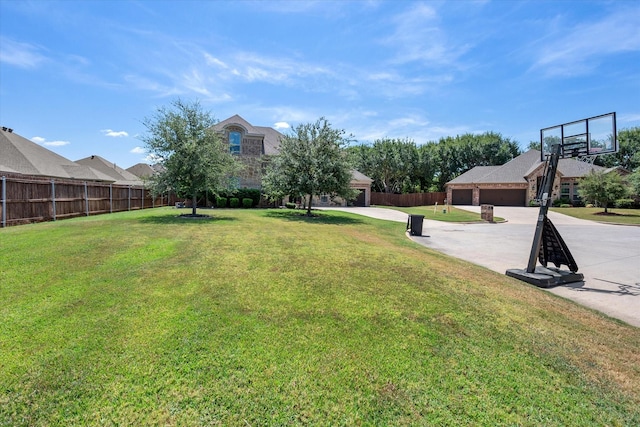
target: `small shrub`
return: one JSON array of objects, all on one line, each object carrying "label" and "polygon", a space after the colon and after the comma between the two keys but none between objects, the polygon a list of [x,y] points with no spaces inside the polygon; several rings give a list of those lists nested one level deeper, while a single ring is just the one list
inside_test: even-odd
[{"label": "small shrub", "polygon": [[260,201],[261,194],[260,190],[256,189],[242,188],[244,189],[239,189],[235,191],[234,196],[242,200],[243,199],[248,198],[252,200],[252,206],[257,206]]},{"label": "small shrub", "polygon": [[240,200],[236,197],[234,197],[230,199],[230,207],[233,208],[238,208],[240,205]]},{"label": "small shrub", "polygon": [[286,208],[290,209],[294,209],[296,208],[296,204],[291,202],[288,202],[285,204]]},{"label": "small shrub", "polygon": [[251,208],[253,205],[253,199],[249,198],[243,198],[242,201],[242,207],[245,208]]},{"label": "small shrub", "polygon": [[585,205],[584,201],[580,200],[575,200],[572,202],[572,206],[575,207],[585,207]]},{"label": "small shrub", "polygon": [[223,197],[217,197],[216,200],[216,206],[219,208],[226,208],[227,206],[227,198]]},{"label": "small shrub", "polygon": [[634,200],[632,199],[617,199],[615,202],[615,207],[617,208],[628,209],[633,207],[634,205]]},{"label": "small shrub", "polygon": [[538,207],[540,206],[540,202],[537,200],[534,199],[529,201],[529,206],[532,207]]},{"label": "small shrub", "polygon": [[571,203],[568,197],[561,197],[561,198],[553,200],[552,205],[554,207],[561,207],[561,205],[570,205]]},{"label": "small shrub", "polygon": [[574,207],[570,204],[560,204],[560,207],[563,208],[569,208]]}]

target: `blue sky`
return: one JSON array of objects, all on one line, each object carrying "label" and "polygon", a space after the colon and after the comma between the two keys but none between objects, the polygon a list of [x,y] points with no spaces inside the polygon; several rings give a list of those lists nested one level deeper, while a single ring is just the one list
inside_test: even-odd
[{"label": "blue sky", "polygon": [[312,122],[322,116],[363,143],[386,137],[412,138],[418,144],[468,132],[496,131],[527,146],[530,140],[538,140],[540,128],[614,111],[618,114],[617,128],[640,126],[640,2],[634,1],[299,1],[32,1],[0,0],[0,124],[70,159],[99,155],[126,168],[146,158],[139,137],[146,131],[141,121],[175,99],[197,100],[220,121],[238,113],[254,125],[275,127],[285,133],[298,123]]}]

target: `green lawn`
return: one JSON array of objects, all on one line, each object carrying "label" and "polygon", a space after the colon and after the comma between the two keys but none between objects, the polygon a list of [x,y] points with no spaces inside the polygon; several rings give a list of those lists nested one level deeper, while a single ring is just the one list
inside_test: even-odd
[{"label": "green lawn", "polygon": [[213,210],[211,220],[176,219],[176,209],[162,208],[0,229],[0,426],[139,425],[382,425],[514,425],[535,426],[598,425],[621,426],[640,425],[640,329],[629,326],[502,275],[434,252],[405,238],[404,225],[333,211],[308,219],[288,210]]},{"label": "green lawn", "polygon": [[[479,222],[483,222],[479,213],[475,213],[467,210],[457,208],[453,206],[432,206],[403,207],[381,206],[375,206],[381,208],[385,208],[397,210],[410,214],[419,215],[424,215],[425,219],[442,221],[447,222],[463,222],[468,223]],[[504,218],[494,217],[494,222],[503,222]]]},{"label": "green lawn", "polygon": [[640,209],[626,209],[608,208],[608,214],[604,214],[604,208],[598,208],[576,207],[565,208],[561,208],[551,208],[551,210],[557,212],[577,218],[595,221],[632,225],[640,225]]}]

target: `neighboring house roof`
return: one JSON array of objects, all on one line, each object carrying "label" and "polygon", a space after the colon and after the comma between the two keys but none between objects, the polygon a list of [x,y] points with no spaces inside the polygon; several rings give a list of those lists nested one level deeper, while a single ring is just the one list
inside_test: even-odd
[{"label": "neighboring house roof", "polygon": [[15,173],[26,175],[40,176],[56,178],[113,182],[113,178],[88,166],[76,163],[57,154],[15,133],[2,129],[0,133],[0,171]]},{"label": "neighboring house roof", "polygon": [[284,135],[274,129],[269,127],[257,126],[252,125],[240,116],[237,114],[218,123],[214,127],[216,130],[221,131],[228,126],[235,125],[243,128],[247,136],[262,136],[264,143],[264,151],[266,155],[274,155],[279,153],[280,140]]},{"label": "neighboring house roof", "polygon": [[[542,167],[544,163],[540,160],[541,156],[540,151],[532,149],[520,155],[501,166],[477,166],[448,182],[447,184],[458,184],[517,183],[519,184],[526,183],[528,177]],[[585,175],[592,171],[599,171],[605,169],[599,166],[580,161],[574,158],[560,159],[558,166],[558,172],[561,176],[569,178],[577,178]]]},{"label": "neighboring house roof", "polygon": [[360,172],[356,170],[351,170],[352,176],[352,181],[363,182],[370,183],[374,180],[370,178]]},{"label": "neighboring house roof", "polygon": [[114,163],[112,163],[101,157],[93,154],[92,156],[77,160],[76,163],[91,167],[113,178],[115,184],[124,185],[132,185],[139,186],[143,185],[143,181],[137,176],[118,166]]},{"label": "neighboring house roof", "polygon": [[156,173],[156,171],[151,165],[144,163],[138,163],[126,169],[130,173],[140,178],[150,177]]}]

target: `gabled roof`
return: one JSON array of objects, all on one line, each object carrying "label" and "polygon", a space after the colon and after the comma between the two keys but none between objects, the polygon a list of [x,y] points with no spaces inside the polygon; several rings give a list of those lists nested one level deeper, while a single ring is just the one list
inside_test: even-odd
[{"label": "gabled roof", "polygon": [[113,182],[113,178],[90,167],[73,162],[15,133],[0,129],[0,171],[16,173],[27,175],[40,176],[56,178]]},{"label": "gabled roof", "polygon": [[214,127],[216,130],[221,131],[227,127],[233,125],[234,125],[244,128],[247,135],[263,136],[264,144],[264,150],[266,155],[274,155],[279,153],[280,140],[283,136],[280,132],[270,127],[256,126],[252,125],[240,116],[237,114],[218,123]]},{"label": "gabled roof", "polygon": [[143,183],[141,179],[135,175],[118,166],[114,163],[112,163],[101,157],[96,155],[91,156],[76,161],[77,164],[88,166],[101,172],[113,178],[116,184],[141,186]]},{"label": "gabled roof", "polygon": [[148,164],[144,163],[138,163],[134,165],[125,170],[140,178],[148,177],[153,175],[157,172]]},{"label": "gabled roof", "polygon": [[[477,166],[448,182],[447,184],[459,184],[516,183],[521,184],[526,182],[528,177],[542,167],[543,163],[540,159],[541,155],[540,151],[532,149],[518,156],[501,166]],[[558,166],[558,172],[561,176],[569,178],[576,178],[584,176],[593,170],[597,171],[605,169],[603,167],[586,163],[573,158],[560,159]]]},{"label": "gabled roof", "polygon": [[370,178],[360,172],[356,170],[351,170],[352,176],[352,181],[366,182],[370,183],[374,180]]}]

